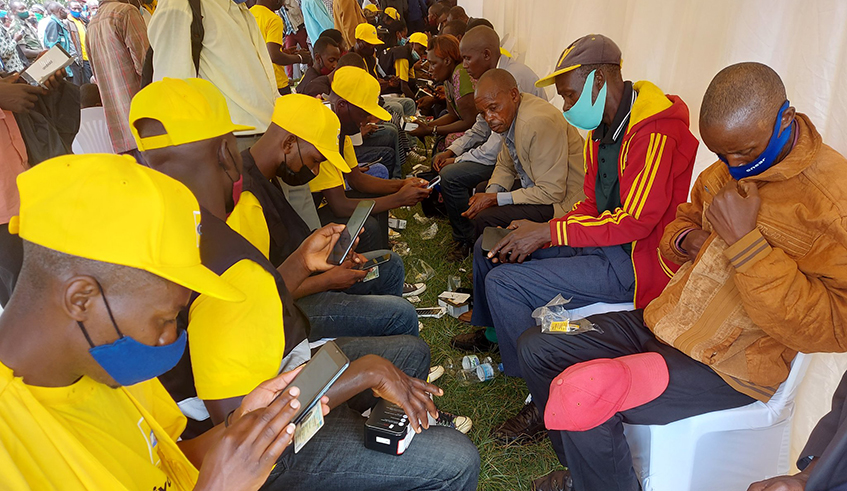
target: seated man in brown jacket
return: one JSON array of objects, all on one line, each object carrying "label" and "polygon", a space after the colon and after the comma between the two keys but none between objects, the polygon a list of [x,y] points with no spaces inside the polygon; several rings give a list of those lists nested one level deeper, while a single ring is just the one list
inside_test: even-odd
[{"label": "seated man in brown jacket", "polygon": [[[584,177],[583,140],[576,129],[566,122],[561,111],[547,101],[528,93],[521,93],[513,76],[504,69],[493,69],[485,73],[478,81],[475,94],[475,103],[491,130],[506,136],[485,193],[478,193],[470,198],[468,210],[461,214],[473,220],[477,238],[487,226],[505,227],[515,220],[527,219],[538,222],[546,222],[557,216],[562,216],[584,197],[583,186]],[[521,188],[512,190],[516,180],[520,180]]]},{"label": "seated man in brown jacket", "polygon": [[[714,78],[705,94],[700,115],[700,127],[703,143],[721,159],[703,172],[694,184],[690,201],[679,206],[676,219],[667,226],[658,249],[665,258],[682,265],[663,292],[643,310],[589,317],[604,333],[589,332],[575,336],[543,335],[537,327],[524,333],[518,343],[519,363],[536,404],[543,412],[550,398],[551,381],[570,366],[589,360],[649,352],[659,353],[668,367],[669,385],[659,397],[631,409],[612,413],[610,419],[586,431],[548,431],[560,461],[567,464],[575,490],[639,490],[622,424],[663,424],[700,414],[768,400],[787,377],[796,352],[847,352],[847,194],[847,160],[823,142],[811,121],[789,104],[782,81],[772,69],[759,63],[740,63],[724,69]],[[538,482],[537,489],[566,489],[564,471],[556,471]],[[565,400],[571,389],[557,390],[557,403]],[[630,387],[635,388],[640,380],[632,379]]]}]

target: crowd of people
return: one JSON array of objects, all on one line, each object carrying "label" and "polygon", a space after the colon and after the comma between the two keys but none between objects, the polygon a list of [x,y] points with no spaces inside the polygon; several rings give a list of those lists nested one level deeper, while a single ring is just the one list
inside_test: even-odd
[{"label": "crowd of people", "polygon": [[[506,375],[525,379],[532,400],[492,431],[493,440],[516,447],[548,437],[562,467],[530,483],[538,491],[640,490],[622,423],[653,425],[769,400],[787,378],[796,353],[847,352],[847,181],[844,157],[824,143],[811,120],[792,106],[779,74],[760,62],[735,63],[716,74],[702,97],[698,140],[691,131],[688,105],[668,87],[625,79],[620,46],[603,34],[588,34],[568,44],[543,78],[511,56],[490,21],[469,17],[457,2],[424,0],[80,0],[67,3],[0,5],[0,197],[0,486],[4,489],[215,489],[474,490],[480,477],[480,453],[467,436],[473,421],[439,406],[438,377],[413,304],[403,298],[423,293],[426,284],[405,282],[404,260],[390,249],[389,212],[417,204],[446,217],[453,233],[447,261],[473,260],[473,309],[459,318],[475,328],[450,339],[453,349],[469,353],[499,352]],[[847,374],[797,463],[801,473],[749,484],[752,491],[846,489]],[[351,362],[314,409],[321,430],[309,435],[291,420],[304,402],[292,381],[325,340],[332,339]],[[381,399],[403,407],[416,438],[401,457],[364,449],[364,417]],[[590,316],[591,331],[569,337],[544,331],[532,314],[558,295],[571,299],[568,308],[631,301],[635,310]],[[114,154],[70,154],[70,141],[81,128],[79,108],[102,105]],[[19,74],[56,44],[76,61],[38,86],[23,83]],[[351,253],[337,266],[328,256],[363,200],[373,200],[373,210]],[[700,143],[718,159],[697,177],[692,174]],[[509,231],[491,247],[482,244],[489,228]],[[430,154],[431,169],[407,175]],[[550,85],[565,103],[560,109],[550,102]],[[376,257],[386,260],[373,268],[360,267]]]}]

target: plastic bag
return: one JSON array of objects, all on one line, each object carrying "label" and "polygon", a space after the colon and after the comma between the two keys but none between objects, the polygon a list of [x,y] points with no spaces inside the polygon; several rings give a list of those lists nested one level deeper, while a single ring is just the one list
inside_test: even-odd
[{"label": "plastic bag", "polygon": [[437,223],[432,223],[432,225],[426,229],[421,232],[421,238],[424,240],[429,240],[433,239],[436,235],[438,231],[438,227]]},{"label": "plastic bag", "polygon": [[423,283],[430,279],[435,275],[435,271],[431,266],[421,259],[413,259],[407,273],[407,282],[412,283]]},{"label": "plastic bag", "polygon": [[398,242],[393,246],[392,251],[401,256],[408,256],[411,252],[409,246],[406,242]]},{"label": "plastic bag", "polygon": [[419,213],[415,213],[413,217],[416,222],[420,224],[426,224],[432,221],[432,219],[428,217],[421,216]]},{"label": "plastic bag", "polygon": [[570,299],[564,299],[560,293],[544,306],[538,308],[533,311],[532,316],[541,326],[542,333],[573,335],[591,331],[602,333],[604,332],[595,325],[586,319],[572,320],[569,312],[565,307],[570,301]]},{"label": "plastic bag", "polygon": [[462,282],[460,276],[449,275],[447,281],[447,290],[445,291],[452,292],[457,291],[462,286]]}]

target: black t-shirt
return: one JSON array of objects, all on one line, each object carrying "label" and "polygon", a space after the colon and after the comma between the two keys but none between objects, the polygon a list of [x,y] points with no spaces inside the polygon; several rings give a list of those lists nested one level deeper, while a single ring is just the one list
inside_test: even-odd
[{"label": "black t-shirt", "polygon": [[320,72],[312,66],[310,66],[305,72],[303,76],[299,82],[296,88],[296,92],[302,94],[311,95],[306,93],[312,81],[321,76]]}]

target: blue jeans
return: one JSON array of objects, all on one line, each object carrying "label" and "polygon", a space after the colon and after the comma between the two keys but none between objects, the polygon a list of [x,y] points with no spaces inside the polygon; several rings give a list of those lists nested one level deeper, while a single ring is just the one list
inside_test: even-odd
[{"label": "blue jeans", "polygon": [[506,375],[521,376],[517,355],[517,340],[523,332],[535,326],[535,321],[531,316],[533,310],[546,304],[559,293],[566,299],[571,298],[570,307],[576,308],[599,302],[625,302],[633,300],[635,283],[633,268],[629,254],[621,246],[574,248],[566,246],[541,249],[532,254],[531,259],[521,264],[493,264],[481,250],[481,237],[474,246],[474,306],[471,323],[478,326],[493,326],[496,330],[502,360]]},{"label": "blue jeans", "polygon": [[401,157],[401,148],[398,128],[394,124],[387,122],[379,123],[379,128],[363,140],[363,145],[354,148],[359,162],[369,162],[377,159],[365,159],[360,152],[366,149],[376,147],[383,148],[387,148],[393,151],[393,155],[389,157],[383,157],[381,163],[387,167],[392,178],[401,178],[402,174],[401,165],[404,160]]},{"label": "blue jeans", "polygon": [[[402,293],[405,274],[402,258],[391,251],[391,260],[379,265],[379,277],[365,283],[359,282],[344,291],[328,291],[306,296],[297,300],[297,304],[309,319],[311,325],[310,340],[350,336],[367,336],[418,335],[418,319],[414,306],[402,297]],[[363,254],[368,259],[384,255],[390,251],[381,250]]]},{"label": "blue jeans", "polygon": [[440,186],[452,231],[454,241],[470,244],[474,243],[475,235],[474,226],[470,219],[461,216],[468,208],[469,199],[471,195],[471,190],[481,183],[490,179],[495,166],[481,164],[474,162],[456,162],[443,168],[440,173],[442,180]]},{"label": "blue jeans", "polygon": [[357,160],[361,164],[369,163],[378,161],[378,164],[370,165],[370,169],[364,173],[378,177],[383,177],[370,172],[382,166],[386,171],[386,178],[391,178],[393,170],[396,166],[395,162],[396,154],[395,149],[387,146],[368,145],[364,145],[354,148]]},{"label": "blue jeans", "polygon": [[411,116],[415,114],[417,109],[414,100],[406,97],[391,97],[383,99],[385,108],[390,111],[403,116]]},{"label": "blue jeans", "polygon": [[[278,461],[262,490],[309,491],[378,491],[415,490],[472,491],[476,489],[480,467],[479,453],[473,443],[458,431],[444,427],[432,427],[415,436],[410,446],[402,456],[393,456],[364,448],[364,418],[360,415],[364,407],[371,407],[376,401],[369,389],[343,405],[336,407],[325,419],[325,425],[300,452],[286,451]],[[428,373],[430,360],[430,349],[423,340],[409,336],[393,336],[378,338],[341,338],[336,341],[342,351],[353,361],[367,354],[375,354],[387,359],[409,376],[425,379]]]}]

